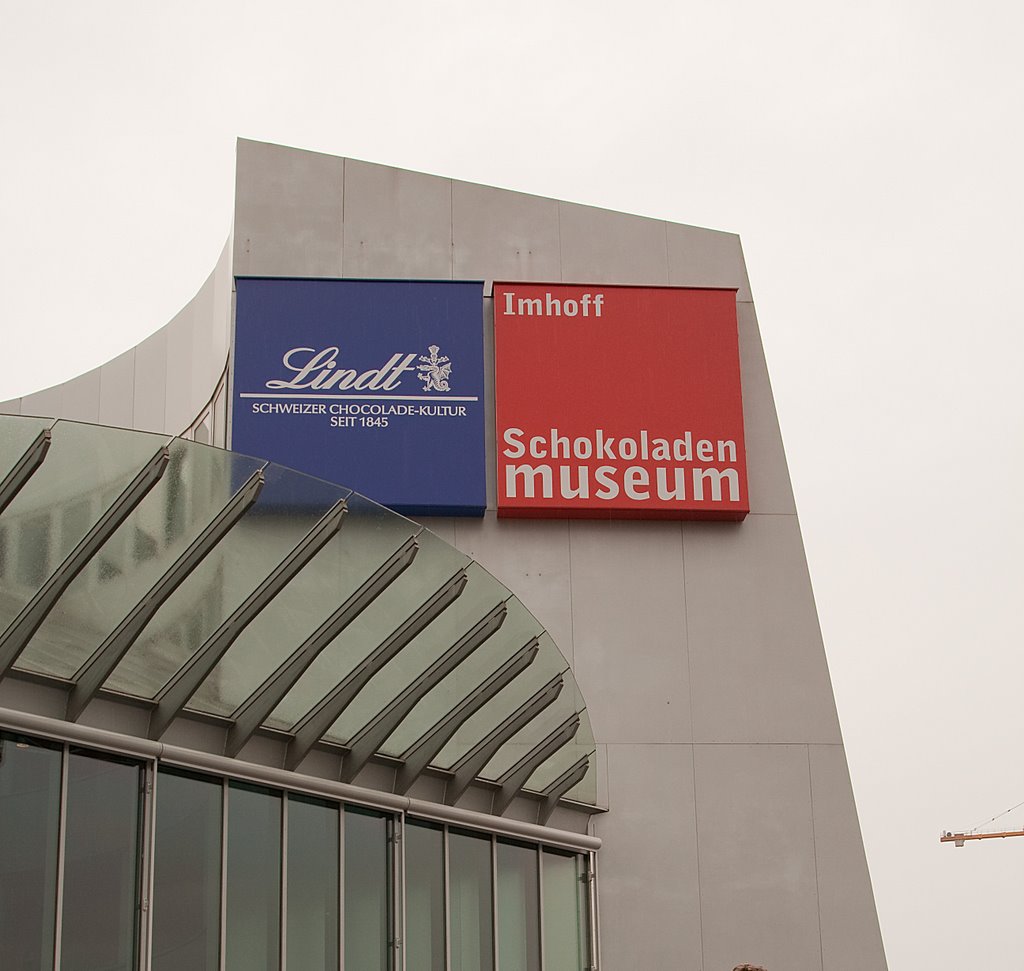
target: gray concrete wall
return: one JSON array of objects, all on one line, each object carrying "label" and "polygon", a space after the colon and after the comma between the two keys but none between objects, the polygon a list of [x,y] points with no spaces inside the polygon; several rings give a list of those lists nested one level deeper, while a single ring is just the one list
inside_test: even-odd
[{"label": "gray concrete wall", "polygon": [[[238,142],[233,272],[260,275],[438,278],[737,287],[751,514],[742,524],[497,520],[494,510],[493,402],[488,420],[489,510],[483,520],[430,520],[430,527],[480,562],[515,592],[551,633],[570,662],[588,704],[598,745],[600,800],[609,809],[592,826],[605,843],[600,856],[601,968],[610,971],[727,970],[747,960],[775,971],[876,971],[886,966],[834,701],[754,308],[738,236],[250,141]],[[486,307],[487,347],[493,347],[490,307]]]},{"label": "gray concrete wall", "polygon": [[191,301],[172,320],[141,343],[103,365],[58,385],[0,404],[0,413],[68,419],[186,437],[223,446],[226,440],[227,394],[218,395],[224,376],[229,346],[233,281],[231,274],[231,244],[229,240],[209,277]]}]

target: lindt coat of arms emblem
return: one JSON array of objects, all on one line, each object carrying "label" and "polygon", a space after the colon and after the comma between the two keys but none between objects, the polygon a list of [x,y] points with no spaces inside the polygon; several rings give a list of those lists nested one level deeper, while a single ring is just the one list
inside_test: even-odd
[{"label": "lindt coat of arms emblem", "polygon": [[439,345],[429,345],[429,356],[423,355],[419,356],[419,360],[426,363],[418,365],[417,369],[421,372],[418,376],[419,380],[424,382],[424,390],[446,392],[450,390],[450,385],[448,379],[451,373],[452,365],[448,356],[438,354]]}]

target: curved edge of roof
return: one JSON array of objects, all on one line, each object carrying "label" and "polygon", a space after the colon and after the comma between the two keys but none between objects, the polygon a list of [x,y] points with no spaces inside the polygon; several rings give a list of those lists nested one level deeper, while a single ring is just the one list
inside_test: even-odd
[{"label": "curved edge of roof", "polygon": [[586,707],[569,666],[548,633],[512,593],[478,564],[417,523],[342,487],[270,463],[176,437],[64,420],[3,416],[0,423],[0,706],[255,765],[263,765],[438,804],[545,824],[557,810],[597,812],[594,743]]},{"label": "curved edge of roof", "polygon": [[133,347],[104,364],[64,382],[8,401],[0,402],[0,414],[58,418],[193,438],[202,442],[224,446],[226,439],[226,380],[231,335],[232,273],[232,237],[230,233],[212,270],[193,298],[165,325]]}]

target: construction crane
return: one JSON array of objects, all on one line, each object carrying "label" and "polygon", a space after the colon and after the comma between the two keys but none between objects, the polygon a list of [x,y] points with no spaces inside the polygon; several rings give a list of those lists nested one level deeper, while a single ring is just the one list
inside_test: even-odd
[{"label": "construction crane", "polygon": [[989,825],[1023,806],[1024,801],[974,827],[963,832],[957,832],[943,831],[940,835],[940,843],[947,843],[951,842],[958,847],[964,846],[966,841],[989,839],[1001,839],[1012,837],[1024,836],[1024,829],[989,832],[979,832],[980,827]]},{"label": "construction crane", "polygon": [[953,842],[957,847],[965,845],[965,841],[974,840],[1002,838],[1024,836],[1024,830],[1009,831],[986,833],[967,832],[963,833],[943,832],[940,836],[940,842],[944,843],[949,842]]}]

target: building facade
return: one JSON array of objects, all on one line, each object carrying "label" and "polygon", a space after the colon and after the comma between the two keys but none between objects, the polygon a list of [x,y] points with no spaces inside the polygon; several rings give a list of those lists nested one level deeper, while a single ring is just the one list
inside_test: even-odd
[{"label": "building facade", "polygon": [[[0,640],[0,848],[0,888],[18,886],[0,911],[0,944],[24,967],[532,969],[727,969],[746,961],[794,971],[874,971],[886,966],[829,676],[739,237],[259,142],[239,141],[233,236],[205,286],[169,325],[117,359],[65,384],[3,405],[0,579],[5,603]],[[497,516],[499,442],[495,435],[495,283],[698,289],[734,292],[749,510],[739,521]],[[404,518],[357,493],[230,451],[236,279],[482,281],[485,514]]]}]

